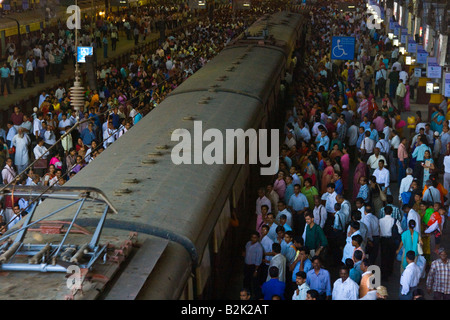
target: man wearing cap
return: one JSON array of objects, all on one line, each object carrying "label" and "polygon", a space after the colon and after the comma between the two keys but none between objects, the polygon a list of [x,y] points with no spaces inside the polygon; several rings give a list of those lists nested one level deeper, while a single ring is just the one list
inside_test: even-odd
[{"label": "man wearing cap", "polygon": [[450,300],[450,259],[449,261],[445,248],[441,247],[438,252],[440,258],[432,262],[430,270],[428,274],[427,280],[426,284],[428,293],[430,294],[434,291],[433,298],[435,300]]},{"label": "man wearing cap", "polygon": [[352,123],[353,114],[349,111],[348,106],[344,104],[342,107],[342,110],[341,115],[344,115],[345,119],[346,122],[348,127],[350,127]]}]

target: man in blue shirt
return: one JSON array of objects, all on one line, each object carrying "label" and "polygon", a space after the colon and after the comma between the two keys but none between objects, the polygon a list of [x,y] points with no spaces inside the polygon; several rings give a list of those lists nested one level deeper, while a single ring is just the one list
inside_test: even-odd
[{"label": "man in blue shirt", "polygon": [[298,250],[298,254],[297,257],[293,263],[295,265],[292,272],[292,282],[296,282],[296,275],[299,271],[303,271],[307,274],[312,268],[312,264],[310,259],[308,259],[307,248],[303,246]]},{"label": "man in blue shirt", "polygon": [[278,279],[278,275],[279,271],[277,267],[273,266],[269,268],[269,274],[271,278],[272,279],[266,282],[262,285],[262,291],[264,298],[264,300],[272,300],[272,297],[276,295],[281,297],[282,300],[284,300],[285,283],[281,281]]},{"label": "man in blue shirt", "polygon": [[306,224],[305,220],[304,215],[305,210],[309,207],[308,201],[305,195],[300,192],[300,185],[296,184],[294,187],[294,193],[289,200],[288,205],[289,210],[292,212],[293,218],[293,229],[299,232],[303,232],[305,224]]},{"label": "man in blue shirt", "polygon": [[4,90],[5,86],[6,86],[8,94],[11,94],[10,85],[10,74],[11,72],[6,63],[4,63],[2,68],[0,68],[1,84],[1,93],[2,97],[4,94]]},{"label": "man in blue shirt", "polygon": [[321,267],[320,257],[316,256],[312,258],[312,265],[313,269],[307,272],[307,280],[306,282],[310,288],[310,289],[317,290],[322,300],[330,300],[332,295],[330,277],[329,272]]},{"label": "man in blue shirt", "polygon": [[414,169],[414,175],[418,180],[419,185],[422,186],[423,184],[423,170],[424,154],[427,149],[430,153],[430,155],[432,155],[432,151],[431,151],[430,147],[427,146],[427,138],[424,136],[420,136],[418,139],[418,145],[414,150],[414,151],[411,157],[416,159],[416,161],[413,171]]},{"label": "man in blue shirt", "polygon": [[84,144],[88,146],[90,146],[92,142],[92,141],[96,139],[96,135],[93,129],[93,124],[91,123],[89,123],[87,128],[86,128],[82,131],[80,136],[82,139]]}]

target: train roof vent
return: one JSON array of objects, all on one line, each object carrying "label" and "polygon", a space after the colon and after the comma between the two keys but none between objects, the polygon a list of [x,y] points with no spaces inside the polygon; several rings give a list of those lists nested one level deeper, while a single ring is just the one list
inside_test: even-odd
[{"label": "train roof vent", "polygon": [[165,144],[166,145],[160,145],[156,146],[156,149],[162,150],[166,150],[170,148],[170,146]]},{"label": "train roof vent", "polygon": [[146,164],[151,165],[155,164],[158,162],[154,159],[144,159],[140,162],[143,164]]},{"label": "train roof vent", "polygon": [[123,180],[123,183],[128,184],[138,184],[139,182],[139,180],[135,178],[127,178]]},{"label": "train roof vent", "polygon": [[182,118],[184,119],[182,120],[187,121],[192,121],[196,119],[192,116],[186,116]]},{"label": "train roof vent", "polygon": [[229,72],[233,72],[235,68],[234,66],[229,66],[231,67],[227,67],[225,70]]},{"label": "train roof vent", "polygon": [[126,188],[120,188],[122,189],[118,189],[114,190],[114,192],[116,195],[120,195],[129,194],[132,192],[130,189]]},{"label": "train roof vent", "polygon": [[217,78],[216,77],[216,81],[224,81],[228,80],[228,77],[226,75],[222,75],[224,76],[221,76]]},{"label": "train roof vent", "polygon": [[148,156],[151,157],[158,157],[163,156],[163,153],[159,151],[155,151],[157,152],[152,152],[148,153]]}]

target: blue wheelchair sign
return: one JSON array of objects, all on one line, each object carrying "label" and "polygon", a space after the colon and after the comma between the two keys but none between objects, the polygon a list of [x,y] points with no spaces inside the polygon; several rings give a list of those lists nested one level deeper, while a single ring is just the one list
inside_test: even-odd
[{"label": "blue wheelchair sign", "polygon": [[85,57],[89,55],[93,55],[93,47],[77,47],[77,62],[80,63],[84,63],[86,62]]},{"label": "blue wheelchair sign", "polygon": [[352,60],[354,59],[355,51],[355,37],[344,37],[336,36],[332,38],[331,57],[331,59],[340,60]]}]

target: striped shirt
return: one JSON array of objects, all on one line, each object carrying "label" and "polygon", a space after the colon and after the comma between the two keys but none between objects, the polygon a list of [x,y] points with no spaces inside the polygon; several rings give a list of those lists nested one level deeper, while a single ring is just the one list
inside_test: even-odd
[{"label": "striped shirt", "polygon": [[445,264],[441,258],[432,262],[430,270],[428,274],[426,285],[427,289],[431,289],[435,292],[439,292],[445,294],[450,294],[450,259],[447,259],[447,262]]},{"label": "striped shirt", "polygon": [[[391,204],[388,204],[386,205],[392,207],[393,211],[392,212],[391,217],[399,221],[403,220],[402,219],[402,215],[399,208]],[[385,215],[385,207],[384,207],[380,210],[379,215],[379,219],[383,218]]]}]

